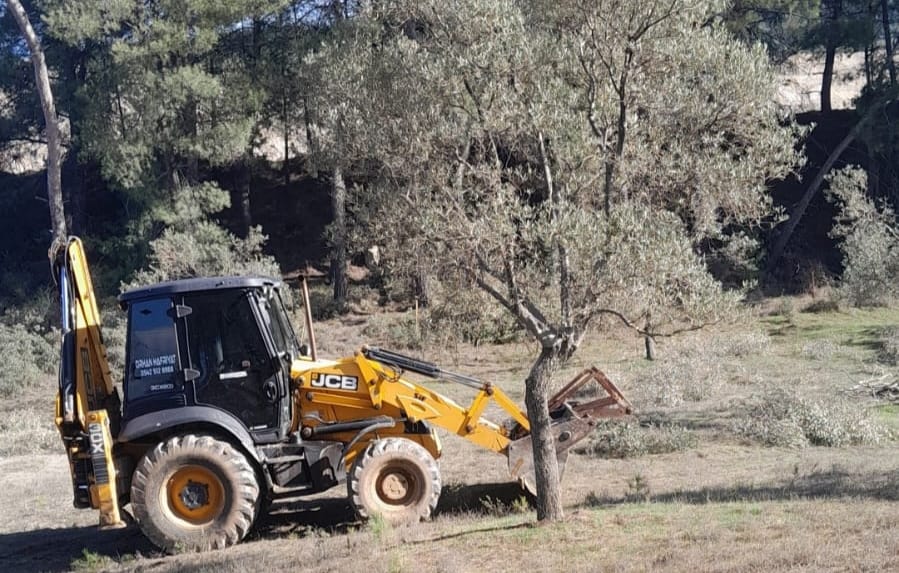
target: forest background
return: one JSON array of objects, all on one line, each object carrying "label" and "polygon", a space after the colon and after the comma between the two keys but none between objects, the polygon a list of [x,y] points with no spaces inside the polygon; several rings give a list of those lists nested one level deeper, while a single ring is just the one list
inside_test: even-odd
[{"label": "forest background", "polygon": [[[252,1],[60,1],[20,2],[45,55],[62,133],[62,193],[67,231],[85,238],[104,300],[131,286],[191,276],[243,273],[325,275],[332,296],[316,309],[322,316],[350,311],[348,268],[379,294],[379,301],[424,309],[426,328],[416,312],[416,347],[452,339],[477,343],[529,337],[541,345],[526,383],[529,416],[539,421],[555,371],[575,353],[589,329],[617,320],[645,337],[647,357],[653,358],[655,339],[722,321],[748,296],[804,291],[834,284],[833,298],[854,306],[891,305],[897,293],[899,242],[893,206],[899,194],[895,116],[894,5],[883,1],[648,2],[523,1],[501,6],[476,0],[454,2]],[[41,108],[23,31],[6,8],[0,30],[0,149],[3,159],[0,344],[22,357],[24,375],[9,376],[6,392],[51,373],[55,307],[44,254],[49,242],[45,181],[41,169],[51,135]],[[777,97],[787,67],[802,59],[821,63],[817,108],[796,114]],[[844,81],[854,75],[860,90],[845,109],[833,109],[833,86]],[[838,56],[860,54],[859,67],[837,66]],[[113,318],[112,340],[122,338]]]}]

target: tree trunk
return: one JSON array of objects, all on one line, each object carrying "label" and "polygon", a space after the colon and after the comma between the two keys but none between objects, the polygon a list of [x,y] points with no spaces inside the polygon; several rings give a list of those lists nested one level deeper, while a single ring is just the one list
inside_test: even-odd
[{"label": "tree trunk", "polygon": [[778,237],[770,253],[768,262],[766,266],[770,273],[782,255],[789,240],[814,195],[820,187],[833,165],[849,145],[859,134],[864,124],[872,117],[876,110],[880,109],[882,104],[876,104],[871,107],[865,115],[857,123],[830,154],[812,182],[806,190],[787,221],[783,230]]},{"label": "tree trunk", "polygon": [[891,29],[888,6],[887,0],[881,0],[882,24],[884,33],[886,57],[890,80],[890,85],[895,87],[896,81],[896,69],[893,57],[893,47],[891,33]]},{"label": "tree trunk", "polygon": [[420,307],[428,307],[430,298],[429,292],[430,292],[428,276],[425,270],[420,263],[413,278],[413,293]]},{"label": "tree trunk", "polygon": [[48,151],[47,166],[48,200],[53,242],[64,242],[67,236],[67,230],[61,183],[61,140],[57,115],[44,53],[40,41],[31,25],[26,12],[19,0],[9,0],[8,5],[27,44],[30,52],[43,113],[45,120]]},{"label": "tree trunk", "polygon": [[564,517],[561,499],[560,476],[554,441],[550,428],[551,422],[548,406],[549,389],[554,374],[559,362],[559,349],[555,347],[544,347],[532,367],[526,382],[525,402],[530,423],[537,494],[537,520],[558,521]]},{"label": "tree trunk", "polygon": [[243,160],[242,171],[243,171],[240,184],[239,192],[241,223],[241,231],[245,239],[249,236],[252,225],[251,200],[250,194],[253,181],[253,154],[252,149],[248,149]]},{"label": "tree trunk", "polygon": [[837,32],[838,28],[836,24],[842,13],[842,0],[822,0],[822,16],[825,21],[825,62],[822,76],[821,93],[821,111],[826,112],[832,111],[831,92],[835,59],[838,42]]},{"label": "tree trunk", "polygon": [[346,257],[346,235],[347,237],[345,206],[346,198],[346,187],[341,168],[338,166],[333,168],[332,177],[332,191],[331,195],[333,215],[331,250],[331,276],[333,283],[333,299],[338,309],[343,310],[346,304],[347,292]]},{"label": "tree trunk", "polygon": [[831,92],[833,73],[835,58],[836,46],[831,44],[829,40],[826,49],[824,68],[822,77],[821,92],[820,98],[821,100],[821,109],[824,113],[832,111]]},{"label": "tree trunk", "polygon": [[645,353],[645,358],[651,361],[655,360],[656,356],[655,347],[655,343],[654,338],[648,335],[644,335]]}]

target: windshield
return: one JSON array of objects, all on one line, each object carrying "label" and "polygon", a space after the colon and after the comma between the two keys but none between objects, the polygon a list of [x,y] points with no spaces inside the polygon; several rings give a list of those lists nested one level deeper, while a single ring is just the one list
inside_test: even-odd
[{"label": "windshield", "polygon": [[264,317],[271,331],[274,343],[278,352],[284,352],[293,357],[299,356],[299,344],[288,319],[283,302],[277,290],[273,289],[265,289],[260,306]]}]

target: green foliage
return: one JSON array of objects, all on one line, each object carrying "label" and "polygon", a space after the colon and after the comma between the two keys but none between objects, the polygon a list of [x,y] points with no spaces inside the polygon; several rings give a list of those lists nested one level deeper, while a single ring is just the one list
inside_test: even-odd
[{"label": "green foliage", "polygon": [[878,335],[878,343],[877,341],[878,350],[877,355],[878,361],[891,366],[895,366],[899,365],[899,327],[892,326],[881,329]]},{"label": "green foliage", "polygon": [[847,399],[810,399],[780,388],[773,388],[764,394],[753,397],[745,405],[746,415],[734,425],[738,434],[770,446],[798,447],[817,446],[839,447],[850,445],[878,444],[890,438],[889,432],[874,421],[855,401]]},{"label": "green foliage", "polygon": [[649,482],[642,473],[637,472],[627,481],[627,491],[624,498],[631,503],[650,502],[651,490]]},{"label": "green foliage", "polygon": [[39,290],[32,293],[30,300],[6,310],[0,317],[0,352],[5,357],[6,363],[0,373],[0,397],[9,397],[20,391],[34,387],[46,387],[49,380],[53,379],[57,369],[59,353],[59,330],[53,327],[57,305],[50,290]]},{"label": "green foliage", "polygon": [[576,452],[595,457],[608,458],[631,458],[647,455],[669,453],[691,449],[699,443],[694,433],[682,427],[673,425],[655,425],[643,426],[639,424],[604,421],[599,424],[593,434],[586,443],[575,448]]},{"label": "green foliage", "polygon": [[692,356],[680,356],[669,359],[655,361],[652,366],[640,373],[637,378],[634,396],[638,403],[664,407],[676,407],[688,402],[700,401],[712,397],[718,393],[726,382],[725,374],[719,361],[709,356],[694,355]]},{"label": "green foliage", "polygon": [[99,161],[107,180],[124,189],[151,189],[160,174],[171,183],[182,177],[195,178],[195,163],[200,160],[216,165],[233,159],[247,148],[255,112],[260,106],[260,95],[242,75],[242,60],[222,49],[222,38],[230,29],[239,34],[245,30],[236,24],[282,6],[283,1],[260,2],[193,0],[182,4],[162,0],[138,3],[127,0],[105,1],[91,0],[82,2],[50,2],[46,18],[53,35],[72,45],[92,44],[106,46],[88,65],[93,71],[79,93],[85,110],[81,127],[83,152]]},{"label": "green foliage", "polygon": [[[104,258],[107,283],[122,280],[134,284],[162,277],[189,276],[216,270],[224,272],[275,268],[269,262],[261,263],[258,231],[242,242],[216,227],[211,218],[229,205],[228,193],[206,181],[208,170],[246,162],[258,140],[262,109],[266,96],[257,80],[262,30],[287,3],[282,0],[172,1],[90,0],[76,3],[52,0],[44,3],[48,37],[79,52],[78,67],[82,75],[74,101],[73,130],[81,160],[96,161],[105,180],[127,210],[127,221],[98,237],[97,252]],[[175,248],[185,248],[186,261],[171,260]],[[133,277],[135,269],[149,265],[148,269]]]},{"label": "green foliage", "polygon": [[501,517],[513,514],[522,514],[530,511],[531,506],[526,496],[521,496],[509,503],[505,503],[502,499],[490,497],[489,495],[479,499],[481,510],[485,513],[494,517]]},{"label": "green foliage", "polygon": [[884,306],[895,302],[899,296],[899,230],[896,223],[896,215],[892,208],[885,204],[879,206],[866,196],[866,174],[858,168],[849,168],[837,172],[830,176],[829,199],[836,204],[839,212],[837,223],[830,234],[841,240],[840,249],[843,255],[844,269],[840,291],[849,303],[855,306]]},{"label": "green foliage", "polygon": [[[724,226],[756,222],[770,211],[765,182],[786,173],[796,162],[793,135],[771,98],[777,82],[762,50],[739,45],[717,26],[703,26],[711,4],[678,2],[664,9],[652,3],[585,6],[575,2],[518,2],[508,6],[479,0],[380,3],[353,20],[315,58],[329,64],[322,74],[322,94],[339,103],[329,130],[321,133],[328,146],[378,175],[359,200],[374,212],[365,228],[366,239],[382,246],[388,272],[411,277],[422,270],[463,292],[474,284],[492,296],[535,336],[581,331],[595,315],[615,310],[635,323],[650,317],[655,328],[682,320],[700,322],[720,319],[735,303],[709,274],[697,248],[704,239],[724,239]],[[603,62],[624,62],[621,67],[605,68]],[[666,16],[644,28],[660,12]]]},{"label": "green foliage", "polygon": [[381,514],[377,513],[370,517],[366,523],[366,528],[378,542],[384,542],[389,535],[391,535],[393,528],[389,521],[384,518]]},{"label": "green foliage", "polygon": [[102,324],[103,340],[106,350],[112,378],[115,383],[121,383],[126,361],[125,355],[127,331],[127,314],[121,310],[116,299],[111,298],[101,302],[100,307]]},{"label": "green foliage", "polygon": [[369,339],[381,341],[384,346],[412,349],[440,348],[461,343],[468,343],[476,346],[482,344],[500,344],[519,339],[522,334],[521,329],[508,313],[499,308],[482,294],[475,290],[462,296],[442,299],[429,308],[420,309],[417,315],[413,310],[399,315],[393,315],[371,318],[365,328],[365,334]]},{"label": "green foliage", "polygon": [[775,59],[780,61],[802,49],[806,44],[820,13],[820,0],[734,0],[728,4],[722,16],[728,29],[748,43],[760,42],[765,46]]},{"label": "green foliage", "polygon": [[0,352],[5,358],[5,365],[0,371],[0,397],[8,397],[25,388],[41,386],[55,374],[58,362],[58,333],[51,331],[43,331],[21,324],[7,324],[0,321]]},{"label": "green foliage", "polygon": [[111,557],[94,552],[84,548],[82,551],[82,556],[72,560],[71,564],[71,570],[79,572],[95,572],[105,570],[116,563]]},{"label": "green foliage", "polygon": [[163,281],[202,276],[247,275],[280,276],[280,271],[274,259],[262,253],[262,247],[266,239],[259,228],[254,228],[246,239],[239,239],[210,221],[200,221],[184,229],[169,228],[157,239],[150,243],[150,254],[148,267],[138,272],[132,281],[123,288],[131,288]]}]

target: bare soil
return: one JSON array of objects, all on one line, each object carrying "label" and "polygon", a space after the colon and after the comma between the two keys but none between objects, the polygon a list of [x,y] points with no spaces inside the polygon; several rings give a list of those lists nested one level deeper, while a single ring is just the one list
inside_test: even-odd
[{"label": "bare soil", "polygon": [[[659,346],[660,360],[699,353],[700,359],[720,363],[726,382],[711,396],[671,408],[637,402],[641,421],[681,425],[697,435],[697,446],[682,451],[624,459],[602,459],[576,454],[570,457],[563,486],[568,518],[562,523],[538,527],[518,488],[508,483],[504,457],[480,450],[455,436],[445,436],[441,465],[445,487],[436,518],[408,529],[356,523],[340,488],[319,499],[290,500],[274,507],[247,541],[229,550],[164,557],[135,528],[98,532],[95,512],[73,509],[66,458],[54,448],[23,456],[19,446],[0,460],[0,571],[229,571],[293,569],[319,571],[362,569],[368,571],[761,571],[899,571],[899,444],[893,439],[877,446],[791,449],[765,447],[734,433],[733,422],[745,414],[746,398],[773,387],[788,386],[811,396],[850,401],[890,428],[899,427],[899,410],[870,398],[846,394],[857,381],[892,368],[876,363],[877,329],[899,322],[899,311],[848,311],[825,314],[802,313],[802,301],[767,306],[771,316]],[[533,349],[523,342],[503,346],[455,347],[428,354],[450,367],[496,381],[518,399]],[[559,380],[591,362],[606,370],[630,397],[643,395],[636,382],[649,366],[640,356],[642,341],[625,333],[596,335]],[[329,355],[362,345],[367,316],[327,321],[319,333]],[[717,354],[721,342],[760,329],[770,336],[770,346],[729,357]],[[33,395],[24,411],[4,410],[4,416],[34,417],[49,425],[53,403]],[[436,388],[461,401],[469,394],[465,389],[438,383]],[[52,393],[52,380],[42,392]]]}]

